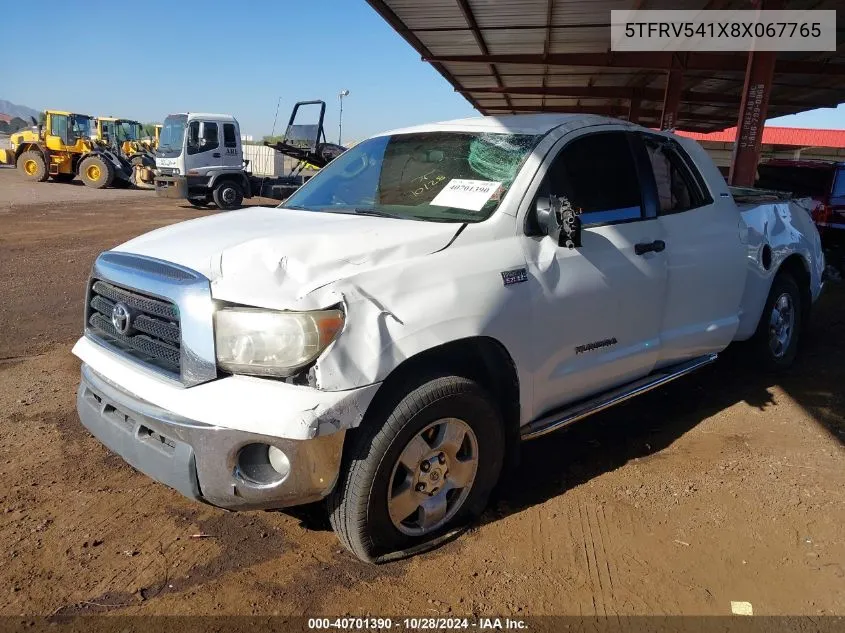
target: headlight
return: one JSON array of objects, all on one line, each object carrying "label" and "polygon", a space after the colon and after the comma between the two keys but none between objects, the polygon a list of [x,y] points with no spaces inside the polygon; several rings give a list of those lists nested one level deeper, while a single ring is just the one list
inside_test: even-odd
[{"label": "headlight", "polygon": [[216,353],[219,367],[229,372],[267,376],[289,376],[317,358],[342,329],[345,315],[339,310],[327,310],[307,312],[281,312],[252,308],[223,308],[215,313]]}]

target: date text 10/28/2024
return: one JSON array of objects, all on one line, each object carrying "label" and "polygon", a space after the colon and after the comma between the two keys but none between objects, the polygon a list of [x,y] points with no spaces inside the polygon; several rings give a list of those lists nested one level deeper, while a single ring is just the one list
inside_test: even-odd
[{"label": "date text 10/28/2024", "polygon": [[441,630],[445,629],[466,630],[470,629],[483,630],[523,630],[529,628],[525,620],[498,617],[472,619],[466,618],[442,618],[430,617],[393,619],[389,618],[363,617],[359,618],[351,617],[341,618],[308,618],[308,629],[313,630],[388,630],[395,629],[418,630]]}]

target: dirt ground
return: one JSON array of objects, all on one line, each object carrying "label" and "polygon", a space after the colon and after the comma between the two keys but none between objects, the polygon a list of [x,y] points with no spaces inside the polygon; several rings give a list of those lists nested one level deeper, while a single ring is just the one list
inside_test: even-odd
[{"label": "dirt ground", "polygon": [[96,254],[144,231],[202,214],[190,207],[156,199],[151,192],[95,192],[68,185],[25,185],[10,171],[0,170],[0,473],[0,614],[219,614],[355,615],[730,614],[732,601],[749,601],[755,614],[845,614],[845,362],[845,290],[831,287],[817,308],[803,356],[790,374],[772,379],[746,370],[734,352],[700,373],[524,447],[522,466],[508,476],[484,520],[457,540],[429,554],[378,568],[361,564],[344,552],[317,513],[230,513],[197,504],[135,472],[93,439],[78,422],[74,400],[80,366],[69,350],[81,331],[85,279]]}]

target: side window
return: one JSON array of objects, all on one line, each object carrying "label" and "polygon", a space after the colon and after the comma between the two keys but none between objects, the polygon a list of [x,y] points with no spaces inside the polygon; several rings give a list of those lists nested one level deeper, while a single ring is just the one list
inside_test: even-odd
[{"label": "side window", "polygon": [[623,132],[605,132],[580,137],[565,146],[554,160],[547,175],[548,193],[558,196],[565,196],[575,209],[581,210],[581,219],[584,226],[636,220],[642,218],[642,203],[638,177],[627,134]]},{"label": "side window", "polygon": [[224,144],[226,148],[235,148],[237,144],[234,124],[228,123],[224,123],[223,126]]},{"label": "side window", "polygon": [[203,125],[202,138],[200,151],[204,152],[218,149],[219,145],[218,132],[218,124],[215,122],[204,122]]},{"label": "side window", "polygon": [[198,121],[193,121],[188,125],[187,136],[187,153],[190,155],[198,153],[200,151],[199,142],[199,129],[200,125]]},{"label": "side window", "polygon": [[701,177],[694,174],[693,167],[683,151],[675,142],[661,138],[646,136],[645,143],[656,184],[660,214],[668,214],[690,210],[708,204],[713,201],[704,191]]},{"label": "side window", "polygon": [[831,196],[835,198],[845,197],[845,169],[841,168],[836,171],[834,183],[832,191]]},{"label": "side window", "polygon": [[68,117],[64,115],[57,115],[53,114],[51,117],[51,134],[60,137],[66,145],[68,142]]}]

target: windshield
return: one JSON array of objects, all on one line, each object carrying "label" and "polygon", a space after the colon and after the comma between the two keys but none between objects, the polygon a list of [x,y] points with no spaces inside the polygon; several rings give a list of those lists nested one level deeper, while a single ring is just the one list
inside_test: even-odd
[{"label": "windshield", "polygon": [[165,118],[159,143],[159,150],[178,153],[181,152],[184,133],[187,121],[187,115],[173,115]]},{"label": "windshield", "polygon": [[133,121],[117,121],[116,135],[119,142],[128,141],[134,141],[140,139],[140,123]]},{"label": "windshield", "polygon": [[539,140],[540,136],[497,133],[429,132],[377,137],[364,141],[339,156],[284,202],[280,207],[315,211],[389,216],[415,220],[463,222],[479,222],[489,217],[495,210],[515,178],[524,161]]},{"label": "windshield", "polygon": [[71,138],[85,138],[91,136],[91,118],[84,115],[71,115],[70,120]]}]

